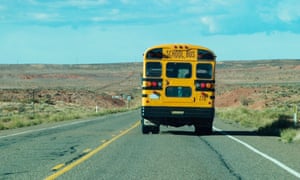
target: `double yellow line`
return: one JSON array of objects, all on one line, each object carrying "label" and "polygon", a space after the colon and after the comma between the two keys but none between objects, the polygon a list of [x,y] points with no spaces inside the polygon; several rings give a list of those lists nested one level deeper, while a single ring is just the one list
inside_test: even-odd
[{"label": "double yellow line", "polygon": [[57,178],[63,174],[69,171],[78,165],[82,163],[90,158],[94,155],[102,150],[110,144],[126,134],[135,128],[140,124],[140,121],[138,121],[128,129],[122,132],[116,136],[115,136],[111,139],[105,142],[99,146],[95,149],[91,151],[76,161],[75,161],[68,165],[63,168],[55,173],[45,178],[45,180],[52,180]]}]

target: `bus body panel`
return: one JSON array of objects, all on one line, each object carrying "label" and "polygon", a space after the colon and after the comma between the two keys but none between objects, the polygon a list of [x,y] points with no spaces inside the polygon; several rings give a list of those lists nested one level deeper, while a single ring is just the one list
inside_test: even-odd
[{"label": "bus body panel", "polygon": [[215,111],[214,106],[215,102],[215,67],[216,63],[214,53],[206,47],[188,44],[162,44],[147,49],[144,54],[142,82],[142,102],[141,113],[142,119],[146,119],[151,122],[158,125],[168,125],[177,127],[187,125],[191,125],[207,127],[212,127],[213,120]]},{"label": "bus body panel", "polygon": [[178,127],[186,125],[202,124],[203,127],[208,127],[212,125],[214,114],[215,109],[213,108],[204,108],[182,107],[151,107],[147,106],[145,107],[141,107],[141,111],[142,117],[156,124]]}]

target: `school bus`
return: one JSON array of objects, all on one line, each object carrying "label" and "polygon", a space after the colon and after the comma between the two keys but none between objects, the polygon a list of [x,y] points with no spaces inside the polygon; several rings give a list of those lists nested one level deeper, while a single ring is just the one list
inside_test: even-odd
[{"label": "school bus", "polygon": [[215,76],[216,56],[213,51],[203,46],[188,44],[163,44],[147,48],[143,55],[142,91],[141,120],[141,127],[143,135],[151,132],[155,134],[159,133],[161,125],[178,127],[186,125],[194,125],[196,134],[211,134],[212,130],[215,111],[214,105],[215,97]]}]

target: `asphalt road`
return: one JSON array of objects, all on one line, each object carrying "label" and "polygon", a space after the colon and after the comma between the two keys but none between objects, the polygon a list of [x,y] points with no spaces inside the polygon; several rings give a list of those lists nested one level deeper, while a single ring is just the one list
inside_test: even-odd
[{"label": "asphalt road", "polygon": [[49,125],[45,125],[21,129],[0,132],[0,179],[50,179],[54,178],[61,179],[117,179],[194,179],[300,179],[300,143],[286,144],[278,141],[278,137],[268,137],[258,136],[250,130],[242,129],[236,126],[225,124],[216,119],[214,124],[216,128],[212,136],[195,136],[193,132],[195,128],[186,126],[181,128],[161,127],[160,134],[142,135],[139,123],[139,110],[117,114],[86,120],[72,121]]}]

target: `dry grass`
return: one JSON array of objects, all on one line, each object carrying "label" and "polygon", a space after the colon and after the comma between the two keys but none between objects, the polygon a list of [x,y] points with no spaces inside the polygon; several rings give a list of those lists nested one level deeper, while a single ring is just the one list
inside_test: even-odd
[{"label": "dry grass", "polygon": [[[140,84],[141,63],[116,63],[114,64],[101,64],[79,65],[46,65],[42,64],[32,65],[0,65],[0,129],[8,129],[34,125],[49,122],[81,118],[126,110],[128,108],[127,103],[127,96],[132,96],[130,103],[130,108],[135,108],[139,106],[140,98],[139,88]],[[98,105],[98,112],[94,109]],[[112,98],[115,96],[119,96],[119,98]]]},{"label": "dry grass", "polygon": [[[136,108],[140,106],[140,74],[142,70],[142,63],[117,63],[111,64],[69,65],[45,65],[41,64],[33,65],[0,65],[0,129],[6,129],[27,126],[56,121],[60,121],[69,119],[84,118],[90,116],[101,115],[101,113],[109,113],[112,108],[113,112],[127,109],[126,95],[132,96],[131,107]],[[296,136],[294,132],[300,134],[299,130],[282,124],[283,116],[286,122],[290,121],[292,105],[297,104],[300,108],[300,83],[299,79],[300,75],[300,60],[265,60],[263,61],[234,61],[218,62],[216,73],[216,97],[217,115],[223,119],[230,119],[232,123],[238,123],[244,126],[257,128],[259,133],[281,136],[285,141],[290,142],[291,137]],[[125,96],[125,99],[114,99],[111,97],[116,96]],[[97,104],[100,108],[100,112],[95,114],[95,107]]]},{"label": "dry grass", "polygon": [[300,75],[300,60],[269,60],[267,61],[231,62],[227,62],[218,64],[217,77],[218,84],[216,102],[217,100],[217,116],[231,123],[238,123],[246,127],[257,128],[258,133],[264,135],[269,135],[280,136],[283,142],[292,142],[296,135],[300,133],[299,126],[295,127],[292,120],[293,114],[293,106],[296,105],[300,108],[300,98],[299,94],[300,90],[300,83],[299,79]]}]

